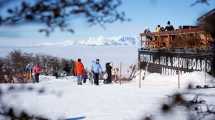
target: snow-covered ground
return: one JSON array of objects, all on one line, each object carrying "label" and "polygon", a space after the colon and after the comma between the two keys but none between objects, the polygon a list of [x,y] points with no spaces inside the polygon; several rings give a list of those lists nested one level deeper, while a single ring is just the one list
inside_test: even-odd
[{"label": "snow-covered ground", "polygon": [[[37,91],[43,89],[46,91],[42,94],[38,94],[38,92],[33,91],[15,92],[11,92],[3,96],[3,101],[9,106],[13,106],[20,111],[24,110],[31,114],[41,115],[49,118],[50,119],[55,119],[59,118],[75,120],[140,120],[144,116],[150,115],[152,113],[157,116],[159,120],[167,120],[159,113],[160,104],[164,102],[168,96],[177,91],[183,91],[186,86],[191,82],[197,85],[204,85],[206,79],[207,84],[211,83],[215,79],[202,72],[192,72],[194,73],[185,74],[180,76],[181,82],[181,87],[179,90],[177,87],[177,82],[178,76],[166,76],[154,73],[152,74],[147,73],[145,79],[141,81],[141,88],[139,88],[139,75],[134,79],[132,81],[121,84],[116,84],[116,83],[107,85],[103,84],[96,86],[92,85],[89,83],[79,86],[76,83],[76,77],[71,77],[56,79],[50,76],[41,76],[41,82],[38,84],[33,84],[29,83],[24,85],[26,87],[33,87]],[[169,120],[182,120],[186,118],[180,115],[183,113],[178,113],[177,116],[168,116]],[[6,84],[0,84],[1,88],[4,89],[12,85]],[[22,87],[24,86],[19,84],[13,84],[18,87]],[[208,89],[208,93],[214,90]]]}]

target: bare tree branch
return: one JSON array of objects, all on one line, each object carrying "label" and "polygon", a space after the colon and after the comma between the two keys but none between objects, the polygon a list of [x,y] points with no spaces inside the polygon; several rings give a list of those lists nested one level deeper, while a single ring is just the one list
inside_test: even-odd
[{"label": "bare tree branch", "polygon": [[209,0],[196,0],[195,2],[190,5],[190,6],[194,6],[198,4],[203,4],[210,5],[209,2]]},{"label": "bare tree branch", "polygon": [[[17,2],[18,6],[7,8],[6,12],[6,15],[0,15],[0,25],[15,25],[24,24],[29,22],[32,23],[32,22],[36,23],[45,24],[47,28],[39,30],[41,32],[45,32],[47,36],[48,34],[58,28],[62,31],[66,31],[73,32],[75,31],[70,27],[70,21],[77,17],[81,17],[85,18],[87,23],[94,25],[98,24],[102,26],[107,23],[112,23],[116,21],[126,21],[125,14],[124,12],[120,12],[119,13],[118,8],[121,4],[121,0],[36,0],[34,2],[24,1],[18,3]],[[8,0],[1,0],[0,3],[1,5],[6,6],[14,2],[5,2]]]}]

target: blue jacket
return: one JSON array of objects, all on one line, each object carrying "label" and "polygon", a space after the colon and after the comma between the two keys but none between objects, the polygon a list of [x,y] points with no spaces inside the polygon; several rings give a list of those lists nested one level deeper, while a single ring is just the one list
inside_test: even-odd
[{"label": "blue jacket", "polygon": [[98,63],[93,62],[92,67],[92,69],[91,69],[93,73],[101,73],[102,72],[102,68],[100,64]]}]

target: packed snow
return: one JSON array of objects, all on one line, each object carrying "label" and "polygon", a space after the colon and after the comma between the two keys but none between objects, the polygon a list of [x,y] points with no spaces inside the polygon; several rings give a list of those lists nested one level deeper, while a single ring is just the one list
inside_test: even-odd
[{"label": "packed snow", "polygon": [[[140,77],[140,72],[137,72],[136,77],[132,81],[128,82],[124,82],[120,85],[119,83],[107,84],[102,84],[102,79],[99,86],[92,85],[89,81],[85,84],[77,86],[76,77],[70,76],[57,79],[51,76],[40,76],[40,84],[34,84],[30,83],[26,84],[13,84],[14,86],[19,87],[32,87],[35,89],[33,91],[29,90],[19,92],[15,91],[9,92],[2,97],[3,102],[8,106],[13,106],[19,111],[26,111],[30,114],[43,116],[53,120],[61,118],[61,119],[76,120],[140,120],[144,116],[156,115],[159,120],[166,120],[165,116],[161,115],[159,111],[160,104],[164,102],[168,96],[177,91],[183,91],[187,86],[191,82],[196,85],[212,84],[215,79],[203,72],[196,72],[184,74],[180,76],[181,81],[180,82],[181,86],[178,90],[178,76],[167,76],[154,73],[145,73],[145,75],[143,70]],[[168,119],[171,120],[176,119],[181,120],[185,119],[185,116],[182,116],[183,110],[174,116],[168,116]],[[1,89],[6,89],[12,84],[1,84]],[[144,80],[141,80],[141,88],[139,88],[140,78],[143,79],[144,74]],[[45,93],[40,94],[36,91],[42,91],[45,90]],[[213,89],[206,90],[210,93]],[[202,90],[199,91],[204,93]]]}]

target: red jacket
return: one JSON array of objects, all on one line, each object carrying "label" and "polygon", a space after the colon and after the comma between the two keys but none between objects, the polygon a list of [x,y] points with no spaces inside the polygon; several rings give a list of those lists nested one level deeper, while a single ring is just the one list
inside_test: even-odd
[{"label": "red jacket", "polygon": [[75,65],[75,75],[84,75],[84,65],[80,62],[76,62]]},{"label": "red jacket", "polygon": [[40,66],[39,65],[35,65],[33,68],[33,73],[37,74],[41,74],[40,73],[42,70]]}]

